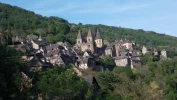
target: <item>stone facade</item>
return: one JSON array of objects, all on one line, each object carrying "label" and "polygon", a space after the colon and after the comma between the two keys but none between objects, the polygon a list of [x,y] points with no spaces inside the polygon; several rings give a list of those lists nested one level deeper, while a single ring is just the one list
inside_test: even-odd
[{"label": "stone facade", "polygon": [[95,38],[91,30],[90,28],[88,31],[88,33],[86,39],[86,41],[83,40],[85,39],[83,39],[81,31],[79,31],[76,41],[76,49],[80,50],[84,52],[84,51],[89,50],[93,53],[95,52],[97,48],[101,48],[103,45],[103,39],[101,38],[99,30],[97,28],[97,32]]},{"label": "stone facade", "polygon": [[149,52],[153,50],[152,47],[148,47],[144,46],[143,45],[142,52],[144,55]]},{"label": "stone facade", "polygon": [[169,50],[164,49],[162,50],[161,51],[161,57],[166,58],[167,58],[169,54]]},{"label": "stone facade", "polygon": [[117,57],[114,59],[116,66],[125,67],[130,65],[130,58],[125,56],[126,57]]}]

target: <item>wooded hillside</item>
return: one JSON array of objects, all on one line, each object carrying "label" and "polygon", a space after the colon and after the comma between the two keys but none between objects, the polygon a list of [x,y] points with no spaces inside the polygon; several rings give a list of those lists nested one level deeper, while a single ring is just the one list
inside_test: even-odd
[{"label": "wooded hillside", "polygon": [[101,30],[101,33],[105,39],[109,41],[113,41],[116,39],[127,39],[135,41],[139,44],[150,45],[154,46],[159,45],[165,46],[168,45],[173,46],[177,46],[176,41],[177,43],[177,38],[163,34],[161,34],[154,32],[141,30],[143,29],[137,30],[131,29],[112,26],[100,25],[90,25],[74,24],[69,23],[67,20],[58,17],[50,16],[52,17],[47,17],[36,14],[32,11],[28,11],[24,9],[6,4],[0,3],[0,27],[1,31],[4,31],[4,33],[10,35],[8,36],[19,35],[24,36],[24,37],[30,34],[40,35],[44,37],[49,41],[51,42],[64,41],[68,41],[73,44],[74,43],[79,29],[86,35],[86,33],[88,30],[88,28],[91,28],[93,32],[97,30],[95,29],[98,28]]}]

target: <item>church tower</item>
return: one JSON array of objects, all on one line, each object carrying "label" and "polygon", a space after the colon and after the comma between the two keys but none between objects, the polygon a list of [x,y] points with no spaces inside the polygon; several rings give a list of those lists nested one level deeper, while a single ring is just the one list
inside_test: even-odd
[{"label": "church tower", "polygon": [[100,34],[100,30],[98,28],[97,30],[95,40],[96,46],[97,48],[101,48],[103,45],[103,40]]},{"label": "church tower", "polygon": [[93,42],[93,38],[92,33],[90,28],[89,28],[87,36],[87,43]]},{"label": "church tower", "polygon": [[88,50],[90,50],[93,54],[94,50],[94,46],[92,33],[90,28],[89,28],[87,36],[87,42]]},{"label": "church tower", "polygon": [[79,32],[77,36],[76,43],[76,44],[81,45],[83,41],[82,40],[82,34],[80,30],[79,31]]}]

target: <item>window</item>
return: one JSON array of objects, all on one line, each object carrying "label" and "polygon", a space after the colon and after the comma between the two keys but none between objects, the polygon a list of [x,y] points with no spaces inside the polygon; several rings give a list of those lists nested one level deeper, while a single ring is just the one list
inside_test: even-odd
[{"label": "window", "polygon": [[77,42],[80,43],[80,41]]},{"label": "window", "polygon": [[90,39],[87,40],[90,41]]},{"label": "window", "polygon": [[88,48],[90,48],[90,45],[88,45]]}]

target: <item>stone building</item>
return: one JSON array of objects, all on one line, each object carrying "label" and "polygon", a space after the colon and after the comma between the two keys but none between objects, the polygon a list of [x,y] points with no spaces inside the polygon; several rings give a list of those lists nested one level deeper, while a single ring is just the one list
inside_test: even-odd
[{"label": "stone building", "polygon": [[142,52],[144,55],[149,52],[153,50],[153,48],[148,46],[143,46],[142,51]]},{"label": "stone building", "polygon": [[120,57],[115,57],[114,60],[116,65],[121,67],[125,67],[130,65],[131,61],[130,63],[130,58],[127,56],[118,56]]},{"label": "stone building", "polygon": [[80,69],[84,69],[93,68],[95,66],[93,58],[87,57],[83,57],[85,58],[80,59],[79,63],[79,67]]},{"label": "stone building", "polygon": [[116,55],[115,47],[114,44],[108,44],[108,45],[105,50],[105,55],[113,57]]},{"label": "stone building", "polygon": [[79,29],[79,32],[77,36],[76,43],[76,48],[79,50],[83,51],[83,52],[87,50],[90,50],[93,54],[95,52],[97,48],[101,48],[103,45],[103,40],[100,34],[99,28],[98,30],[97,28],[97,32],[95,37],[91,30],[89,27],[88,33],[86,39],[86,40],[85,42],[83,36],[82,38],[82,33]]},{"label": "stone building", "polygon": [[33,40],[31,41],[32,45],[32,48],[35,49],[39,49],[44,47],[49,44],[46,42],[48,41],[42,40],[42,38],[40,36],[38,40]]},{"label": "stone building", "polygon": [[165,49],[161,50],[161,57],[166,58],[167,58],[169,54],[169,50]]},{"label": "stone building", "polygon": [[96,47],[98,48],[102,48],[103,46],[103,39],[100,34],[100,30],[98,28],[97,31],[95,39]]}]

